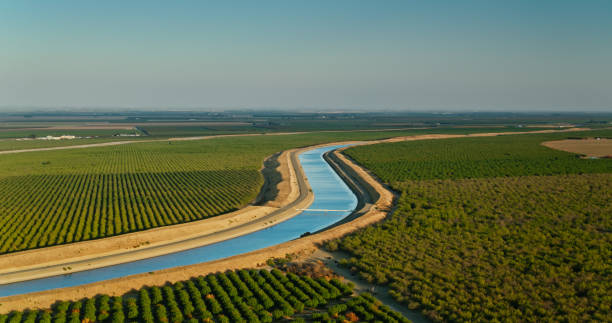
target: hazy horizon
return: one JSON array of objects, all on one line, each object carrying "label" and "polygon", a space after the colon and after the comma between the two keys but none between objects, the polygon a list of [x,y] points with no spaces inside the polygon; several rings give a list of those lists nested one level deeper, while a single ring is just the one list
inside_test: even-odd
[{"label": "hazy horizon", "polygon": [[0,111],[60,110],[64,109],[211,110],[249,109],[323,111],[489,111],[610,112],[612,106],[612,1],[520,1],[504,2],[478,1],[453,2],[449,1],[410,3],[406,1],[365,2],[345,1],[311,1],[302,3],[282,1],[223,3],[180,1],[168,3],[108,1],[102,2],[65,1],[45,2],[16,1],[0,3],[0,48]]},{"label": "hazy horizon", "polygon": [[563,114],[596,114],[601,113],[608,114],[612,114],[612,108],[595,108],[587,109],[581,108],[549,109],[527,108],[520,109],[506,108],[483,108],[479,109],[471,108],[463,108],[446,109],[440,108],[404,109],[398,108],[394,109],[388,108],[314,108],[307,107],[295,108],[271,107],[237,107],[217,108],[195,107],[101,107],[90,106],[92,107],[0,107],[0,113],[18,114],[25,113],[119,113],[124,112],[128,113],[147,112],[186,112],[203,113],[210,112],[214,113],[247,112],[267,112],[290,113],[294,112],[313,113],[377,113],[404,113],[408,114],[412,113],[449,114],[492,113],[538,114],[560,113]]}]

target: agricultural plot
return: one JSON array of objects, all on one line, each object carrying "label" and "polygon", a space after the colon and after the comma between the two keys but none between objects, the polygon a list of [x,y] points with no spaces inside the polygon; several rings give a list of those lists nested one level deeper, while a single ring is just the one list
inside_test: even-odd
[{"label": "agricultural plot", "polygon": [[0,179],[0,252],[7,252],[103,237],[150,228],[202,219],[237,209],[253,199],[262,180],[258,170],[263,154],[239,155],[235,153],[226,161],[223,156],[233,154],[231,150],[219,148],[216,152],[209,152],[214,148],[209,146],[171,145],[156,144],[126,145],[114,147],[55,152],[33,153],[10,156],[0,161],[3,175]]},{"label": "agricultural plot", "polygon": [[198,141],[137,143],[126,145],[56,151],[34,152],[1,156],[0,161],[0,254],[41,247],[105,237],[152,228],[197,220],[229,212],[245,206],[255,198],[263,182],[260,170],[265,157],[284,149],[340,140],[381,138],[405,133],[404,132],[366,133],[324,133],[300,135],[223,138]]},{"label": "agricultural plot", "polygon": [[254,128],[250,124],[240,125],[242,124],[234,125],[221,123],[220,125],[209,124],[209,125],[144,125],[140,127],[150,136],[157,137],[171,137],[194,136],[204,136],[213,135],[232,134],[265,132],[260,129]]},{"label": "agricultural plot", "polygon": [[409,322],[402,315],[393,311],[368,294],[353,296],[352,287],[336,279],[328,280],[321,278],[316,279],[275,270],[240,270],[202,276],[193,279],[159,287],[142,288],[135,293],[121,297],[111,297],[103,295],[75,302],[57,302],[50,310],[31,310],[0,315],[0,323],[11,322],[190,322],[307,322],[344,322],[348,321],[373,322]]},{"label": "agricultural plot", "polygon": [[[112,136],[120,133],[124,134],[137,133],[136,130],[74,130],[55,131],[42,133],[36,132],[41,136],[49,134],[56,135],[79,133],[80,136],[96,136],[96,138],[64,140],[16,140],[15,138],[22,138],[27,137],[33,133],[21,132],[12,134],[3,139],[0,130],[0,151],[67,146],[90,144],[116,141],[159,140],[172,137],[209,136],[233,134],[260,134],[277,132],[273,129],[261,128],[255,128],[248,126],[218,126],[214,127],[206,126],[144,126],[139,128],[140,137]],[[493,132],[504,132],[525,131],[525,129],[513,127],[499,127],[495,128],[485,127],[465,127],[459,128],[442,127],[438,128],[397,130],[393,132],[389,131],[381,131],[377,132],[390,134],[394,133],[398,135],[439,134],[459,134]],[[307,128],[298,130],[284,127],[281,131],[292,132],[313,130]],[[347,133],[339,133],[341,137]],[[365,138],[373,138],[369,136]]]},{"label": "agricultural plot", "polygon": [[124,137],[116,137],[110,138],[74,139],[70,140],[28,140],[0,139],[0,152],[4,151],[19,150],[30,149],[45,148],[60,147],[80,145],[85,145],[102,143],[115,141],[136,140],[147,137],[130,137],[129,139]]},{"label": "agricultural plot", "polygon": [[324,122],[293,122],[281,126],[277,125],[269,125],[266,123],[243,126],[142,126],[142,128],[149,136],[161,138],[170,137],[201,136],[208,136],[230,134],[256,134],[286,132],[286,133],[297,132],[324,132],[365,131],[388,132],[385,128],[396,128],[393,132],[403,132],[410,135],[427,134],[461,134],[476,133],[499,132],[518,132],[544,130],[552,130],[549,128],[532,128],[528,129],[504,126],[478,127],[451,127],[447,126],[435,127],[411,127],[407,125],[395,125],[391,124],[373,127],[368,125],[370,122],[362,124],[350,122],[331,122],[329,125]]},{"label": "agricultural plot", "polygon": [[82,137],[94,136],[95,137],[111,137],[117,134],[123,133],[124,134],[135,134],[139,132],[131,129],[74,129],[48,128],[42,127],[40,128],[22,128],[24,129],[16,128],[14,129],[0,128],[0,139],[18,138],[39,137],[51,136],[72,135]]},{"label": "agricultural plot", "polygon": [[[377,176],[392,183],[392,187],[401,193],[397,210],[388,221],[362,230],[328,246],[333,249],[338,248],[354,254],[343,264],[355,268],[365,279],[390,286],[394,297],[412,309],[419,310],[435,321],[483,322],[496,321],[569,322],[612,321],[610,302],[612,286],[612,237],[609,232],[612,227],[612,160],[589,161],[571,154],[540,147],[539,142],[549,140],[551,135],[490,138],[474,138],[376,145],[349,149],[347,153],[359,161],[364,161]],[[552,172],[564,175],[535,176]]]},{"label": "agricultural plot", "polygon": [[346,154],[365,167],[375,172],[380,179],[391,184],[405,180],[474,178],[585,173],[601,173],[612,172],[612,162],[608,160],[581,160],[573,154],[548,148],[539,144],[545,141],[564,139],[570,137],[604,136],[612,137],[612,130],[599,130],[601,131],[566,133],[534,134],[516,136],[482,137],[416,141],[357,147],[347,150]]},{"label": "agricultural plot", "polygon": [[569,139],[565,140],[551,141],[542,144],[551,148],[574,153],[583,155],[585,157],[594,158],[612,158],[612,139],[603,138],[593,138],[589,139],[585,139],[573,140]]}]

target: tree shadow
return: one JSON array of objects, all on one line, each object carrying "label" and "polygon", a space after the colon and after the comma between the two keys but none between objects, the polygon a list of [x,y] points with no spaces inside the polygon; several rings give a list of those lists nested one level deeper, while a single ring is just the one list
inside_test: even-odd
[{"label": "tree shadow", "polygon": [[279,193],[278,185],[282,180],[282,174],[277,170],[281,163],[277,160],[281,153],[279,152],[266,159],[264,162],[264,166],[261,172],[264,178],[264,183],[260,191],[253,204],[256,205],[263,205],[268,202],[276,199]]}]

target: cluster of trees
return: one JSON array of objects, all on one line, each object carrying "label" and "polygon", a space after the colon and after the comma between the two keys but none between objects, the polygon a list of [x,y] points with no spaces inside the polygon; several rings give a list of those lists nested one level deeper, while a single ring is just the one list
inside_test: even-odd
[{"label": "cluster of trees", "polygon": [[375,322],[402,323],[410,321],[398,313],[392,310],[368,293],[363,293],[358,296],[353,298],[346,302],[329,306],[326,312],[320,312],[312,313],[310,319],[316,322]]},{"label": "cluster of trees", "polygon": [[50,310],[29,310],[22,312],[15,311],[8,314],[0,314],[0,323],[43,322],[65,323],[84,322],[170,322],[174,323],[187,322],[269,322],[292,321],[298,322],[307,320],[333,322],[342,322],[345,318],[354,316],[365,322],[383,321],[388,322],[408,322],[401,315],[392,311],[370,295],[353,296],[352,288],[336,279],[328,280],[284,273],[275,269],[271,271],[263,270],[244,270],[213,274],[175,283],[171,285],[149,287],[140,289],[136,294],[119,297],[100,296],[75,302],[57,302]]},{"label": "cluster of trees", "polygon": [[362,230],[342,240],[339,247],[353,254],[344,264],[354,268],[369,281],[390,285],[394,297],[412,309],[418,309],[436,321],[559,321],[579,322],[612,320],[609,295],[612,288],[612,237],[609,232],[612,227],[612,202],[610,196],[612,174],[586,174],[580,175],[451,180],[407,181],[395,187],[402,191],[397,210],[388,221]]},{"label": "cluster of trees", "polygon": [[392,185],[408,180],[481,178],[542,175],[553,175],[587,173],[612,173],[612,159],[584,160],[573,154],[548,148],[541,145],[543,141],[563,139],[567,137],[605,135],[612,137],[612,130],[603,130],[596,132],[578,132],[570,134],[559,133],[530,135],[510,135],[494,137],[479,137],[399,142],[356,147],[346,150],[346,154],[365,167],[373,171],[381,180]]},{"label": "cluster of trees", "polygon": [[610,195],[612,184],[612,160],[583,160],[574,155],[540,146],[540,142],[568,137],[611,136],[612,130],[602,130],[597,132],[545,134],[405,142],[351,148],[345,153],[367,167],[401,194],[396,212],[386,222],[366,228],[341,240],[328,244],[332,248],[340,248],[354,255],[343,263],[359,272],[366,280],[390,286],[392,295],[412,309],[418,309],[435,321],[566,321],[570,322],[611,321],[610,291],[612,287],[612,235],[612,201]]}]

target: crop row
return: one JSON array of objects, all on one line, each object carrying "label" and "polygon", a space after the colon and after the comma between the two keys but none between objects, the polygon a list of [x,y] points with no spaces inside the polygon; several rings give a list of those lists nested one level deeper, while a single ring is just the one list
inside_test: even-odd
[{"label": "crop row", "polygon": [[62,175],[43,175],[12,177],[0,179],[0,253],[8,252],[110,236],[162,226],[197,220],[234,210],[249,202],[255,193],[254,184],[260,181],[258,171],[238,170],[232,171],[220,170],[216,171],[114,174]]},{"label": "crop row", "polygon": [[22,312],[15,311],[5,315],[0,315],[0,323],[41,322],[65,323],[90,322],[246,322],[252,323],[262,322],[318,320],[329,322],[340,321],[344,318],[357,318],[365,322],[407,322],[405,318],[384,306],[370,295],[350,297],[353,292],[351,287],[337,280],[315,279],[275,270],[241,270],[202,276],[170,285],[141,288],[135,296],[111,297],[105,295],[74,302],[57,302],[50,310],[29,310]]},{"label": "crop row", "polygon": [[350,299],[348,301],[329,306],[326,311],[312,313],[310,319],[314,322],[387,322],[391,323],[404,322],[411,322],[397,312],[393,311],[389,307],[384,305],[378,300],[368,293],[363,293],[358,296]]}]

